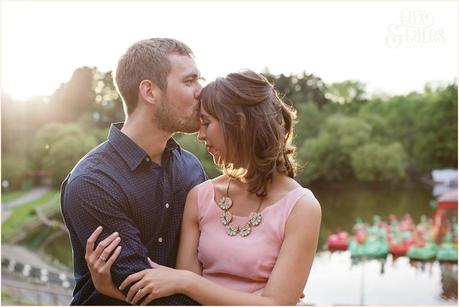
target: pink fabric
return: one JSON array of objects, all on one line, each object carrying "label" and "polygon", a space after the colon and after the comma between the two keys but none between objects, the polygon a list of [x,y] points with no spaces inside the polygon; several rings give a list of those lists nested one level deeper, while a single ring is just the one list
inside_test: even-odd
[{"label": "pink fabric", "polygon": [[[251,235],[243,238],[239,234],[232,237],[227,235],[224,227],[219,220],[221,210],[217,205],[214,199],[214,188],[212,183],[209,179],[198,187],[198,209],[200,236],[198,247],[198,258],[203,268],[203,277],[232,289],[252,293],[265,287],[277,259],[283,240],[285,227],[288,217],[296,202],[306,191],[302,188],[297,188],[287,193],[278,201],[262,210],[262,223],[252,229]],[[233,221],[241,226],[248,222],[248,217],[233,216]]]}]

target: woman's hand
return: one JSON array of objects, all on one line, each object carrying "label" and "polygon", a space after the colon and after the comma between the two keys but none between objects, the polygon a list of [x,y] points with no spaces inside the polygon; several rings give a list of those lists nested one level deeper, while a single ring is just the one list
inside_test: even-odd
[{"label": "woman's hand", "polygon": [[126,297],[126,301],[131,304],[136,304],[141,301],[142,301],[141,305],[145,305],[157,298],[169,296],[175,294],[180,293],[181,287],[185,281],[188,275],[185,271],[177,270],[163,266],[157,265],[149,260],[153,268],[154,269],[147,269],[128,276],[122,283],[119,289],[122,290],[130,285],[130,289]]},{"label": "woman's hand", "polygon": [[97,291],[105,295],[112,296],[117,292],[119,293],[112,281],[110,270],[112,265],[119,255],[121,251],[121,246],[118,246],[121,240],[118,233],[116,231],[99,243],[95,250],[94,247],[95,243],[102,231],[102,227],[100,225],[91,235],[87,240],[85,258],[92,280]]}]

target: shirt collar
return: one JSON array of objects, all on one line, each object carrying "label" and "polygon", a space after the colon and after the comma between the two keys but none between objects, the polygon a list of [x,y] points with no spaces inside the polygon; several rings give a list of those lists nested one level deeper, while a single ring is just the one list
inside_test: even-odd
[{"label": "shirt collar", "polygon": [[174,138],[171,137],[167,142],[166,145],[166,150],[168,150],[172,151],[176,149],[178,150],[181,155],[181,149],[180,145],[176,142]]},{"label": "shirt collar", "polygon": [[[148,156],[146,152],[138,145],[120,130],[122,129],[124,123],[121,122],[112,124],[109,131],[108,140],[109,142],[126,162],[132,171],[136,169]],[[173,138],[170,138],[166,144],[166,150],[171,151],[177,148],[181,154],[181,148]]]}]

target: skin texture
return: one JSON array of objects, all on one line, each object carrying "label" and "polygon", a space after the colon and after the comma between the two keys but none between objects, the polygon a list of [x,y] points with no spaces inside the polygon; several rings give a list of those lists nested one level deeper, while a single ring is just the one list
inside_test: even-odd
[{"label": "skin texture", "polygon": [[199,72],[193,59],[187,56],[175,55],[173,54],[168,57],[171,63],[171,71],[167,78],[167,88],[165,93],[161,97],[157,111],[154,116],[154,121],[160,129],[170,133],[179,132],[188,132],[186,133],[196,132],[199,128],[199,105],[196,98],[202,88],[198,81],[200,77]]},{"label": "skin texture", "polygon": [[143,80],[139,85],[138,104],[132,113],[128,115],[121,131],[130,138],[143,149],[156,164],[161,165],[161,158],[168,140],[174,132],[180,131],[187,132],[196,132],[199,128],[199,103],[198,98],[202,88],[200,81],[200,74],[193,59],[187,56],[172,54],[168,56],[171,66],[171,70],[167,78],[168,84],[166,89],[162,90],[154,83],[150,80]]},{"label": "skin texture", "polygon": [[198,140],[199,140],[205,143],[207,151],[212,155],[215,164],[219,164],[219,163],[223,157],[222,155],[226,150],[223,133],[218,120],[209,114],[201,107],[200,113],[201,125],[198,134]]}]

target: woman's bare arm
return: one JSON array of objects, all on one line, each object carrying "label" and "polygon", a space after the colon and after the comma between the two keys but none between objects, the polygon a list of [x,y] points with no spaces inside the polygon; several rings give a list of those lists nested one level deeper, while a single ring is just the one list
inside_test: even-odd
[{"label": "woman's bare arm", "polygon": [[199,275],[202,275],[202,267],[198,259],[198,245],[200,233],[199,229],[198,210],[198,186],[190,190],[187,197],[182,222],[180,240],[176,264],[176,268],[191,271]]}]

